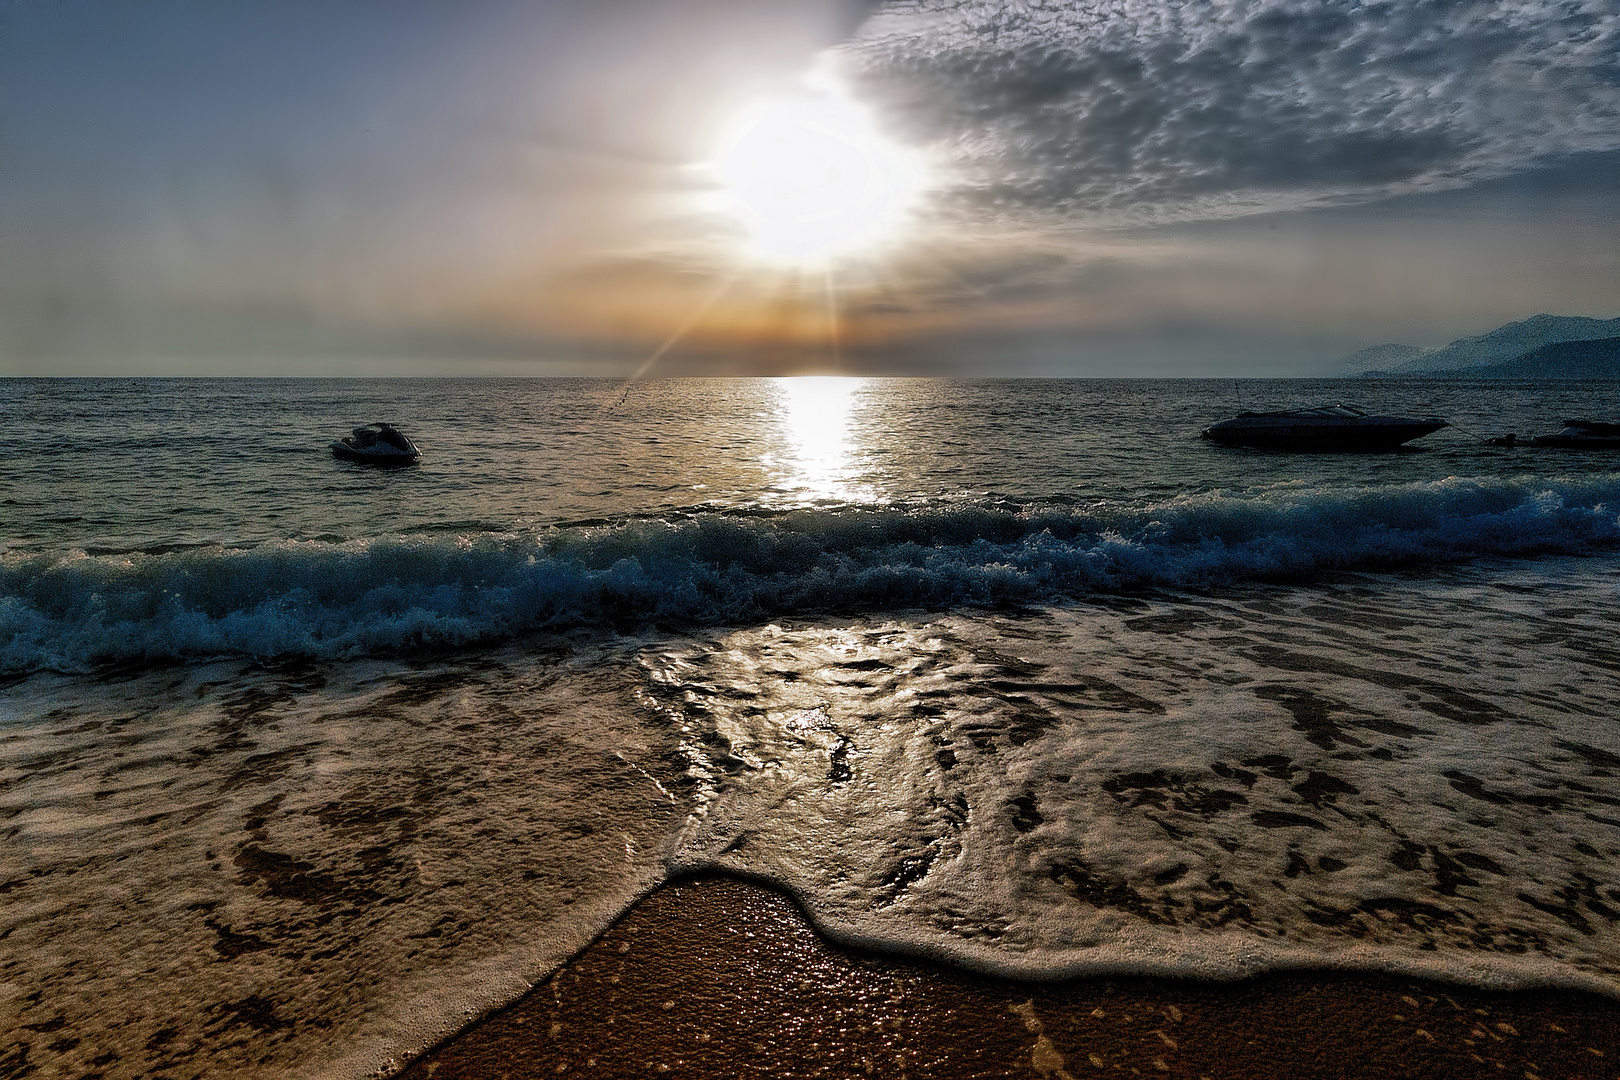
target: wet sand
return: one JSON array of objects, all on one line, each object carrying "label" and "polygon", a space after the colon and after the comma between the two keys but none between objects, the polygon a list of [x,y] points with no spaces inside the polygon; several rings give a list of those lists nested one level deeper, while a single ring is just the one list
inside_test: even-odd
[{"label": "wet sand", "polygon": [[841,948],[819,938],[787,897],[741,881],[707,878],[669,884],[646,898],[581,955],[513,1006],[487,1018],[411,1065],[408,1078],[633,1077],[844,1077],[939,1078],[1135,1076],[1200,1078],[1551,1078],[1610,1080],[1620,1077],[1620,1001],[1560,991],[1485,992],[1402,977],[1320,972],[1279,974],[1231,984],[1139,978],[1094,979],[1055,984],[1010,982],[916,961]]}]

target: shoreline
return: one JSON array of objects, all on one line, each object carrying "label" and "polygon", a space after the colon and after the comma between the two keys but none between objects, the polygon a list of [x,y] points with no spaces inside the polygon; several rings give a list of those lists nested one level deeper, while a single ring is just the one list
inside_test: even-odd
[{"label": "shoreline", "polygon": [[1133,976],[1042,983],[1005,980],[927,961],[843,947],[820,937],[787,895],[731,877],[704,876],[667,882],[640,901],[585,950],[515,1003],[487,1016],[410,1063],[400,1075],[410,1080],[581,1075],[605,1077],[860,1076],[917,1078],[1143,1076],[1203,1078],[1358,1077],[1533,1077],[1616,1080],[1620,1075],[1620,1001],[1572,989],[1482,990],[1404,976],[1336,971],[1286,971],[1222,983]]}]

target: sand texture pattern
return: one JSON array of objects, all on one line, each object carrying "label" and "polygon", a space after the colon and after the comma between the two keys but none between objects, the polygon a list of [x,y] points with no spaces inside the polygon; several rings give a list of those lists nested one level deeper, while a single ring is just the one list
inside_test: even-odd
[{"label": "sand texture pattern", "polygon": [[1281,973],[1236,984],[1150,979],[1083,980],[1060,984],[1020,983],[842,948],[819,938],[786,896],[732,879],[702,878],[672,884],[653,893],[577,958],[529,995],[420,1059],[407,1070],[408,1080],[578,1075],[598,1077],[855,1077],[934,1078],[1158,1076],[1235,1080],[1239,1078],[1613,1078],[1620,1075],[1620,1003],[1571,991],[1486,992],[1400,977],[1322,972]]}]

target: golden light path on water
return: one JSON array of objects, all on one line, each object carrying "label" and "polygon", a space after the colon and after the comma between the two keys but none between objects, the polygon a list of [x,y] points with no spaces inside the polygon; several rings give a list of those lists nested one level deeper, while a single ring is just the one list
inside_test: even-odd
[{"label": "golden light path on water", "polygon": [[784,440],[782,450],[765,456],[764,462],[779,490],[791,496],[793,502],[867,502],[872,496],[856,480],[855,433],[860,407],[858,393],[868,380],[851,377],[815,376],[774,379],[779,396],[778,415]]}]

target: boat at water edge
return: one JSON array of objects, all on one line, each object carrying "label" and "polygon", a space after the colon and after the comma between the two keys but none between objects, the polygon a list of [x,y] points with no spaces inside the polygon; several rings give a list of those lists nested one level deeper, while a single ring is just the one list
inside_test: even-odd
[{"label": "boat at water edge", "polygon": [[1370,415],[1347,404],[1267,412],[1244,412],[1235,417],[1212,424],[1201,432],[1203,438],[1228,446],[1297,451],[1344,452],[1392,450],[1411,440],[1450,426],[1446,420],[1436,417],[1420,418]]}]

